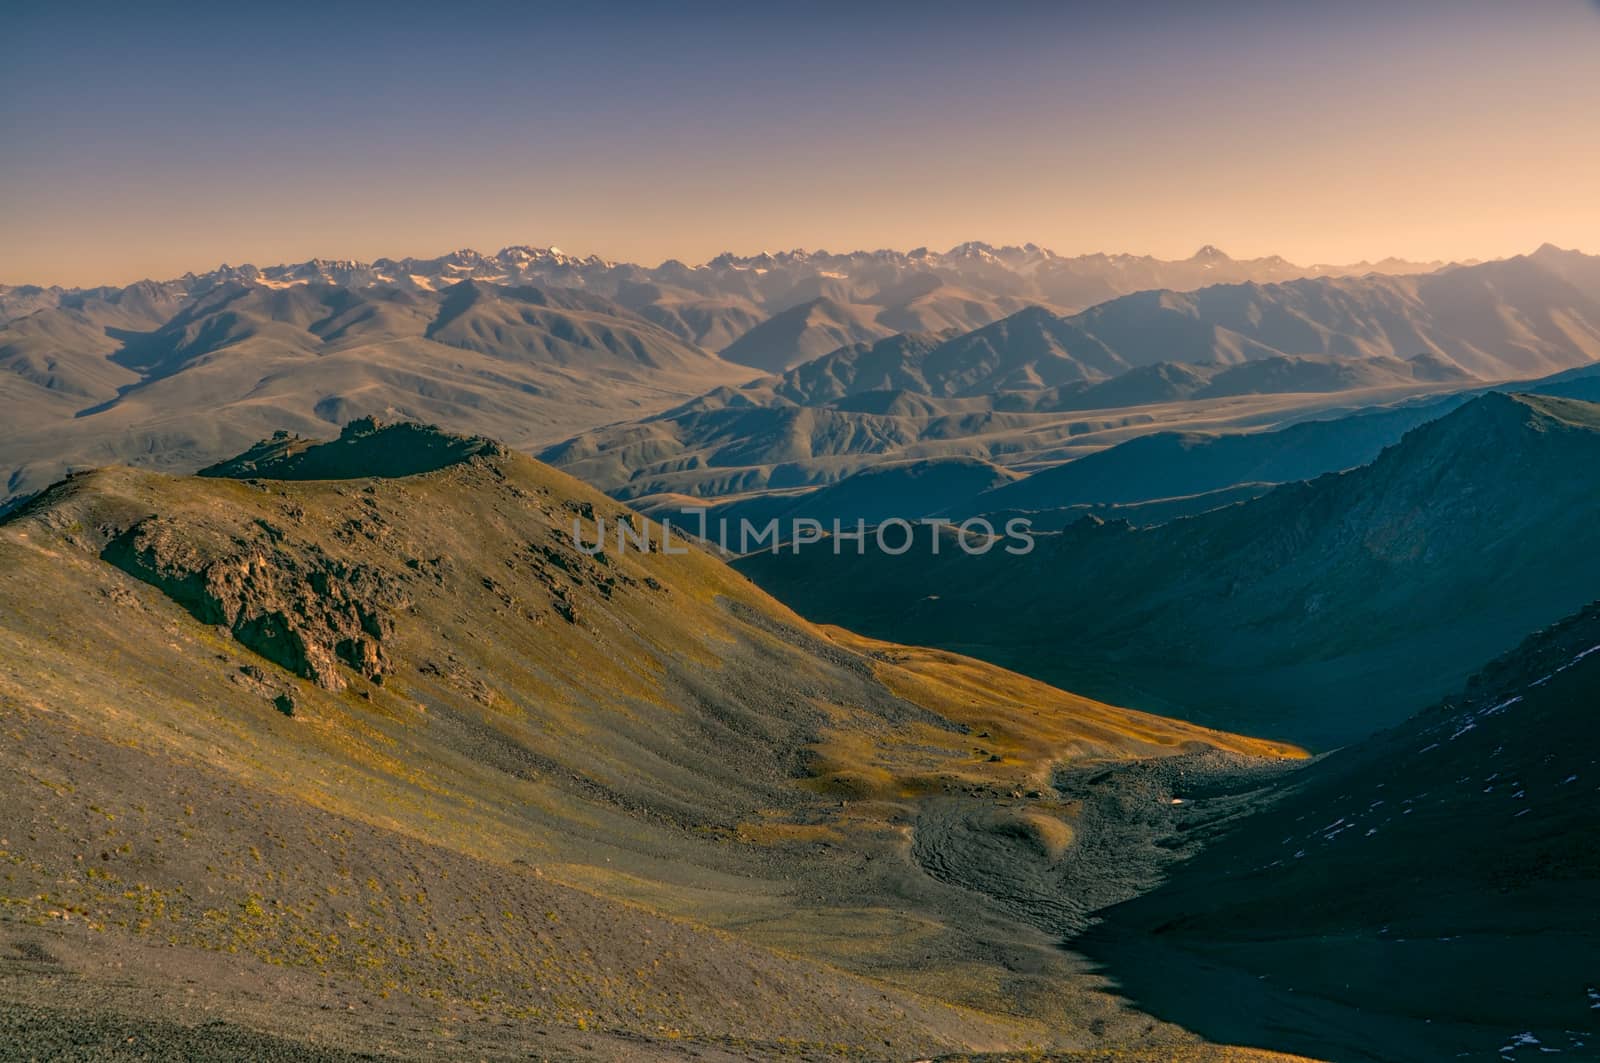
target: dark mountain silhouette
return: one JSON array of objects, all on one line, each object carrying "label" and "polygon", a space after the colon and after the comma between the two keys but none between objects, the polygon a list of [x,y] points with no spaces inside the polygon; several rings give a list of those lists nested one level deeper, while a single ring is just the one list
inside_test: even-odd
[{"label": "dark mountain silhouette", "polygon": [[[1600,606],[1591,606],[1530,638],[1474,676],[1464,689],[1386,732],[1297,772],[1255,801],[1268,807],[1252,817],[1191,826],[1219,838],[1157,891],[1106,912],[1107,925],[1078,943],[1109,964],[1126,992],[1155,1013],[1219,1041],[1306,1052],[1330,1059],[1428,1060],[1534,1054],[1591,1055],[1596,1036],[1600,948],[1591,905],[1600,881],[1600,758],[1595,707],[1600,698]],[[1271,1027],[1265,1018],[1292,1010],[1300,1021]],[[1200,964],[1208,970],[1203,980],[1185,977]]]}]

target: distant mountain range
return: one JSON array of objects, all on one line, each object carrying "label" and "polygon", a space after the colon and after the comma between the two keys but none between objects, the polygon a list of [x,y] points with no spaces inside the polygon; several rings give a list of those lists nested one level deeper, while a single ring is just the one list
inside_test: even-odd
[{"label": "distant mountain range", "polygon": [[[1268,282],[1304,277],[1427,272],[1445,264],[1395,260],[1339,266],[1297,266],[1277,256],[1238,261],[1209,246],[1187,260],[1165,261],[1148,256],[1096,254],[1066,257],[1036,246],[999,247],[973,242],[944,251],[785,252],[752,256],[721,255],[696,267],[672,259],[655,267],[570,255],[554,248],[508,247],[491,256],[467,249],[431,259],[323,260],[267,267],[225,265],[206,273],[132,286],[170,305],[228,283],[280,288],[314,284],[350,289],[389,288],[416,293],[437,292],[468,279],[502,286],[576,289],[599,295],[655,323],[683,340],[760,370],[777,372],[845,344],[906,331],[968,331],[1035,303],[1069,313],[1122,294],[1152,288],[1185,290],[1217,283]],[[0,322],[43,309],[117,298],[124,288],[71,289],[0,285]]]},{"label": "distant mountain range", "polygon": [[738,566],[767,589],[814,620],[843,623],[873,635],[967,652],[1084,692],[1244,731],[1272,732],[1323,749],[1367,734],[1450,690],[1476,666],[1528,632],[1584,605],[1600,581],[1600,557],[1592,548],[1592,529],[1600,518],[1600,405],[1579,400],[1489,393],[1411,431],[1367,466],[1277,488],[1261,497],[1147,529],[1086,519],[1040,539],[1032,554],[970,556],[949,544],[934,557],[927,544],[900,557],[849,548],[836,557],[829,541],[794,552],[751,554]]},{"label": "distant mountain range", "polygon": [[[1422,359],[1403,373],[1427,380],[1535,376],[1600,359],[1600,260],[1547,246],[1528,256],[1412,276],[1381,276],[1212,285],[1186,293],[1157,289],[1119,297],[1067,318],[1037,305],[958,337],[937,342],[892,340],[878,346],[849,346],[786,374],[780,395],[810,405],[865,391],[902,390],[939,397],[971,396],[1111,380],[1141,368],[1146,373],[1127,379],[1127,394],[1111,405],[1130,405],[1202,394],[1209,378],[1184,379],[1183,364],[1240,365],[1292,356],[1329,356],[1338,365],[1375,360]],[[1241,390],[1334,390],[1361,385],[1360,378],[1272,382],[1264,376]]]},{"label": "distant mountain range", "polygon": [[171,285],[145,285],[73,298],[0,325],[0,414],[10,427],[0,451],[6,494],[34,491],[73,468],[136,460],[183,472],[216,460],[279,428],[315,435],[355,416],[421,417],[467,431],[491,431],[524,449],[592,425],[661,409],[712,386],[746,381],[752,371],[726,362],[605,298],[573,289],[512,288],[468,279],[436,292],[309,283],[277,287],[232,278],[188,294]]},{"label": "distant mountain range", "polygon": [[[1194,423],[1205,432],[1288,423],[1321,407],[1390,403],[1411,396],[1462,390],[1480,381],[1538,378],[1600,360],[1600,259],[1547,246],[1531,255],[1415,276],[1302,279],[1279,284],[1218,285],[1187,293],[1153,291],[1122,297],[1067,318],[1036,305],[964,334],[907,333],[846,345],[767,380],[715,391],[660,415],[590,431],[544,452],[542,457],[622,497],[641,500],[660,493],[706,497],[831,483],[880,461],[976,458],[1026,470],[1077,458],[1141,430]],[[1251,396],[1284,396],[1284,401],[1234,402]]]},{"label": "distant mountain range", "polygon": [[[700,496],[827,484],[883,460],[978,459],[1025,471],[1083,455],[1132,432],[1184,422],[1259,427],[1361,393],[1369,403],[1455,389],[1475,378],[1524,377],[1591,362],[1600,352],[1597,260],[1550,247],[1515,259],[1403,276],[1293,267],[1278,258],[1236,262],[1211,249],[1179,264],[1129,256],[1060,257],[1042,249],[966,245],[945,252],[795,253],[648,268],[525,248],[373,263],[319,261],[263,270],[245,266],[117,289],[4,288],[0,297],[0,410],[13,430],[0,449],[6,496],[22,496],[72,468],[142,460],[180,471],[214,461],[279,427],[313,435],[353,416],[412,417],[538,449],[554,462],[625,498],[664,493]],[[1063,316],[1089,274],[1116,284],[1230,282],[1189,292],[1141,292]],[[1293,394],[1277,414],[1234,398]]]},{"label": "distant mountain range", "polygon": [[[821,298],[851,302],[871,291],[886,305],[904,306],[916,303],[957,280],[989,296],[1006,296],[1068,308],[1083,308],[1127,292],[1156,288],[1189,289],[1218,283],[1269,282],[1305,277],[1427,272],[1446,265],[1390,259],[1346,265],[1298,266],[1277,256],[1239,261],[1208,245],[1184,260],[1163,260],[1144,255],[1100,253],[1066,257],[1032,244],[1000,247],[969,241],[942,253],[923,248],[905,252],[885,250],[838,253],[799,250],[743,256],[726,253],[694,267],[672,259],[654,267],[567,254],[558,248],[508,247],[490,256],[467,248],[434,258],[381,258],[371,262],[320,259],[266,267],[221,265],[218,269],[154,284],[169,293],[185,296],[230,281],[274,287],[316,283],[348,288],[387,287],[415,291],[436,291],[468,279],[511,286],[524,284],[586,289],[632,307],[720,297],[743,300],[770,313]],[[91,297],[105,297],[119,288],[0,285],[0,319]],[[911,320],[885,322],[896,331],[912,330]]]}]

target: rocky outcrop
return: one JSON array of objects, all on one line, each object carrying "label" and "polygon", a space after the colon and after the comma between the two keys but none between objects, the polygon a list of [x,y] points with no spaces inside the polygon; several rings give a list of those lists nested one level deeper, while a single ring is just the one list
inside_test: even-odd
[{"label": "rocky outcrop", "polygon": [[392,611],[402,604],[396,581],[381,571],[331,557],[318,546],[284,543],[265,533],[259,538],[222,537],[160,517],[149,517],[113,538],[101,556],[140,580],[158,588],[200,620],[228,628],[235,640],[271,661],[332,691],[347,686],[341,665],[376,683],[393,669],[384,644],[393,635]]},{"label": "rocky outcrop", "polygon": [[455,435],[430,425],[407,422],[385,425],[373,417],[362,417],[345,424],[337,440],[324,442],[279,432],[232,459],[201,469],[198,475],[209,477],[297,480],[411,476],[480,458],[491,459],[507,456],[509,449],[487,437]]}]

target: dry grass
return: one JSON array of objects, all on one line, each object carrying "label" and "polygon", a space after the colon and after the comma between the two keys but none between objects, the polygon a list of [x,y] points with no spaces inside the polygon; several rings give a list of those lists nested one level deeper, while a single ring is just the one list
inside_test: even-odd
[{"label": "dry grass", "polygon": [[[67,926],[316,975],[318,986],[358,986],[368,999],[455,1013],[697,1039],[751,1039],[761,1054],[884,1054],[1080,1045],[1093,1021],[1110,1043],[1190,1040],[1124,1009],[1052,953],[1052,942],[924,876],[908,857],[909,820],[921,798],[965,786],[999,794],[1040,786],[1058,762],[1175,753],[1199,744],[1280,757],[1299,751],[1103,706],[954,655],[897,647],[810,626],[709,555],[613,554],[590,560],[569,549],[573,502],[614,517],[617,504],[536,463],[514,456],[392,482],[249,483],[109,470],[74,479],[34,511],[0,527],[0,764],[17,783],[0,843],[0,926]],[[351,674],[336,693],[277,668],[98,556],[106,540],[151,513],[246,551],[273,533],[389,574],[406,590],[388,650],[396,668],[380,686]],[[1052,861],[1072,844],[1071,810],[1042,801],[1007,822]],[[292,718],[273,707],[276,691],[293,693]],[[1039,974],[1007,974],[1021,955]]]}]

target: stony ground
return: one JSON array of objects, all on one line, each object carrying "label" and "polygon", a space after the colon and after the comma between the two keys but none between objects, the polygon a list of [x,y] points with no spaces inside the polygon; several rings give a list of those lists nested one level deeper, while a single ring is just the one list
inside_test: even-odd
[{"label": "stony ground", "polygon": [[[480,454],[426,474],[382,481],[179,480],[122,470],[80,476],[0,525],[0,766],[7,784],[0,838],[0,989],[13,1050],[51,1059],[146,1051],[152,1056],[343,1052],[399,1058],[900,1059],[1002,1051],[1158,1053],[1200,1047],[1197,1037],[1128,1008],[1090,964],[1059,946],[1065,925],[1036,918],[1009,895],[1036,881],[1087,884],[1078,839],[1103,837],[1082,795],[1056,788],[1061,769],[1220,750],[1279,759],[1295,750],[1102,705],[955,655],[898,647],[808,625],[705,553],[577,552],[570,527],[620,516],[616,504],[520,456]],[[978,853],[994,864],[983,883],[962,878]]]}]

